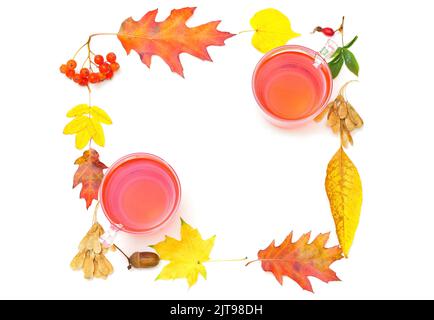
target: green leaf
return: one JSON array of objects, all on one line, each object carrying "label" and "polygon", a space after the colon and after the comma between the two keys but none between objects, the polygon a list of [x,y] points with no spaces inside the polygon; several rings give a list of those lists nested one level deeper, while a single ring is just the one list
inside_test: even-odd
[{"label": "green leaf", "polygon": [[357,41],[358,37],[359,36],[356,36],[352,39],[354,40],[352,40],[343,47],[347,49],[348,49]]},{"label": "green leaf", "polygon": [[342,47],[339,47],[333,54],[331,57],[332,60],[337,58],[337,57],[341,55],[342,51]]},{"label": "green leaf", "polygon": [[357,76],[358,76],[359,70],[359,65],[353,53],[347,49],[345,47],[342,52],[345,63],[349,70]]},{"label": "green leaf", "polygon": [[339,74],[344,62],[344,60],[342,56],[341,55],[337,57],[333,60],[334,61],[329,62],[329,66],[332,76],[333,79],[335,79],[338,75]]}]

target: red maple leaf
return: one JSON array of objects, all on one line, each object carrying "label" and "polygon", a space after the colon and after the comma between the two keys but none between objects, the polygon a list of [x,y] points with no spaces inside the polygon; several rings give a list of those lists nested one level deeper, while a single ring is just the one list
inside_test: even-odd
[{"label": "red maple leaf", "polygon": [[74,163],[79,166],[74,176],[73,185],[74,189],[78,184],[82,183],[82,188],[79,197],[86,200],[86,208],[89,208],[93,200],[98,200],[98,191],[102,180],[104,175],[103,170],[107,168],[107,166],[99,160],[99,155],[97,151],[93,149],[89,149],[83,153],[83,156],[79,157]]},{"label": "red maple leaf", "polygon": [[208,45],[223,46],[225,40],[235,35],[228,32],[222,32],[217,30],[220,21],[214,21],[191,28],[186,26],[187,20],[193,15],[195,8],[188,7],[186,8],[172,10],[167,19],[161,22],[156,22],[155,20],[158,10],[154,10],[147,13],[138,21],[134,21],[131,17],[125,20],[122,24],[118,33],[118,37],[128,55],[131,50],[135,50],[139,55],[143,63],[150,67],[151,63],[151,59],[153,55],[158,55],[168,64],[171,70],[183,76],[183,68],[178,55],[184,52],[203,60],[212,61],[207,50]]},{"label": "red maple leaf", "polygon": [[342,258],[342,250],[337,246],[330,248],[324,248],[330,233],[320,234],[309,244],[310,232],[301,236],[298,241],[292,243],[292,231],[280,246],[275,246],[274,240],[266,249],[258,251],[258,260],[261,261],[263,270],[272,272],[279,283],[283,284],[283,276],[288,276],[296,282],[305,290],[313,292],[308,276],[313,276],[325,282],[334,281],[339,281],[339,279],[334,271],[329,268],[332,263]]}]

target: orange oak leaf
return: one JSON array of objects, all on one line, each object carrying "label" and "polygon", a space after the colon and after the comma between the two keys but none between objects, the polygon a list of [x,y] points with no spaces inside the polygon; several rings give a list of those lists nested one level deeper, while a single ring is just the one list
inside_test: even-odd
[{"label": "orange oak leaf", "polygon": [[203,60],[212,61],[207,50],[207,46],[223,46],[225,40],[235,35],[233,34],[216,30],[221,21],[214,21],[191,28],[186,26],[186,23],[193,14],[196,8],[190,7],[172,10],[169,16],[166,20],[159,22],[154,21],[157,15],[158,9],[148,12],[139,21],[135,21],[131,16],[123,22],[117,35],[128,55],[133,50],[138,53],[143,63],[149,67],[151,64],[151,59],[153,55],[158,55],[167,63],[172,71],[183,77],[183,68],[178,55],[184,52]]},{"label": "orange oak leaf", "polygon": [[107,168],[107,166],[99,160],[99,155],[97,151],[93,149],[89,149],[83,153],[83,156],[79,157],[74,163],[79,166],[74,176],[73,185],[74,189],[78,184],[82,183],[82,188],[79,197],[86,200],[86,208],[89,208],[93,200],[98,200],[98,192],[102,179],[104,175],[103,170]]},{"label": "orange oak leaf", "polygon": [[258,260],[262,262],[262,267],[264,271],[272,272],[279,283],[283,284],[283,276],[288,276],[296,282],[305,290],[313,292],[308,276],[313,276],[325,282],[334,281],[340,281],[335,272],[328,267],[334,262],[343,258],[341,249],[337,246],[330,248],[324,248],[330,233],[320,234],[309,244],[310,232],[301,236],[296,242],[292,243],[292,231],[282,243],[280,246],[275,246],[274,240],[266,249],[258,251]]}]

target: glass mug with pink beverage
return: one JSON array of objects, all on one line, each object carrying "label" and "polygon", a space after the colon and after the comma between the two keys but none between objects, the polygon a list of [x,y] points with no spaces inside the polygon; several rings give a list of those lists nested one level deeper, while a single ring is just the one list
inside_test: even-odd
[{"label": "glass mug with pink beverage", "polygon": [[102,181],[99,191],[99,198],[102,210],[112,225],[111,230],[101,237],[104,243],[110,245],[117,231],[123,231],[136,234],[145,234],[159,229],[177,212],[181,197],[181,188],[179,180],[173,168],[162,159],[154,155],[146,153],[133,153],[118,160],[108,169]]},{"label": "glass mug with pink beverage", "polygon": [[252,86],[255,99],[266,117],[271,123],[280,127],[291,128],[304,124],[313,119],[324,110],[331,96],[333,81],[331,72],[325,59],[333,53],[337,46],[333,40],[329,40],[320,52],[298,45],[286,45],[272,50],[264,55],[255,68],[252,79]]}]

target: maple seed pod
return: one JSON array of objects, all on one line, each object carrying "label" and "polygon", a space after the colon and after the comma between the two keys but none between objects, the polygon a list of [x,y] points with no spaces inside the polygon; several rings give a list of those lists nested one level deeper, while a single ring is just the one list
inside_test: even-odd
[{"label": "maple seed pod", "polygon": [[131,266],[135,268],[148,268],[153,267],[158,265],[160,260],[159,256],[155,253],[151,252],[135,252],[130,256],[129,260],[130,264],[129,268],[130,270]]}]

